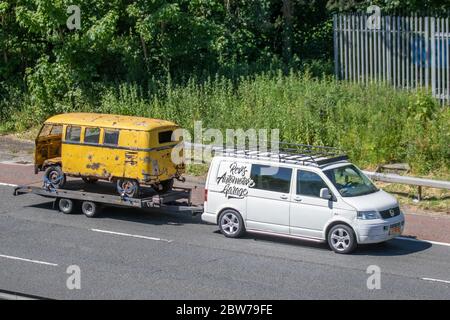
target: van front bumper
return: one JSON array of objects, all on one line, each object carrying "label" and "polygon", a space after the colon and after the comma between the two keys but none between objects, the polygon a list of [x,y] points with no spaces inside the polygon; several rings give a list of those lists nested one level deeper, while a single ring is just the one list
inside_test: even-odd
[{"label": "van front bumper", "polygon": [[[402,213],[396,217],[384,220],[385,219],[367,220],[358,220],[354,228],[357,238],[357,243],[362,244],[379,243],[395,238],[403,233],[404,227],[405,222],[403,213]],[[400,233],[390,233],[391,228],[391,227],[400,226]]]}]

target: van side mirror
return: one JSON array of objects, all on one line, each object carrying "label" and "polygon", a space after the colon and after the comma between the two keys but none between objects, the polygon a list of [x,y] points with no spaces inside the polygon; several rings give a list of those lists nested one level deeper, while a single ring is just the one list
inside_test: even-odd
[{"label": "van side mirror", "polygon": [[321,188],[320,191],[320,198],[326,199],[329,200],[333,197],[332,196],[330,190],[327,188]]}]

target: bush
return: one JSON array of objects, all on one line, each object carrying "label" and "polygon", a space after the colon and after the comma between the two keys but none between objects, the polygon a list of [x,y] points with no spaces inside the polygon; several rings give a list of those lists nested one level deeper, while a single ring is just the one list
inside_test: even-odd
[{"label": "bush", "polygon": [[[231,128],[279,128],[281,141],[342,147],[347,151],[352,161],[363,167],[373,167],[378,164],[394,162],[408,162],[416,173],[425,174],[432,172],[448,173],[450,165],[450,108],[443,108],[425,92],[415,92],[399,91],[388,86],[372,85],[365,86],[337,81],[330,77],[313,78],[309,72],[284,74],[280,73],[266,73],[233,81],[218,76],[201,81],[194,79],[187,80],[183,85],[173,83],[169,77],[163,81],[151,80],[147,88],[132,84],[103,85],[91,90],[96,96],[77,94],[77,110],[145,116],[171,120],[192,131],[195,120],[202,120],[205,127],[222,129]],[[9,118],[15,122],[14,128],[21,128],[22,119],[28,119],[31,112],[39,117],[31,118],[34,125],[39,123],[52,113],[27,107]],[[54,101],[54,105],[67,107],[73,104],[64,96],[61,101]],[[32,101],[26,96],[18,101]],[[26,121],[25,126],[33,124]]]}]

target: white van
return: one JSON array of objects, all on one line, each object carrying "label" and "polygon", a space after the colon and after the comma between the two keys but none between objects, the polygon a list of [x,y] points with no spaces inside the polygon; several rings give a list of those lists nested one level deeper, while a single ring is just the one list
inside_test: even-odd
[{"label": "white van", "polygon": [[388,240],[400,235],[404,228],[404,216],[399,207],[398,201],[391,195],[377,188],[364,173],[348,161],[346,156],[329,150],[312,152],[313,148],[327,148],[309,146],[306,152],[294,153],[280,153],[238,152],[224,153],[212,159],[206,182],[203,221],[219,225],[220,231],[227,237],[237,238],[246,232],[284,236],[322,242],[327,241],[330,247],[337,253],[348,253],[354,250],[358,244],[377,243]]}]

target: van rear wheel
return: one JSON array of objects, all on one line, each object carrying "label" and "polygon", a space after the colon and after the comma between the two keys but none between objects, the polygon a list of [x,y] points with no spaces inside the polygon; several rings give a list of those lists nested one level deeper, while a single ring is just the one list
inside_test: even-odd
[{"label": "van rear wheel", "polygon": [[227,237],[233,238],[237,238],[242,236],[245,232],[245,228],[243,220],[240,214],[236,211],[232,209],[225,209],[221,214],[219,218],[219,227],[222,234]]},{"label": "van rear wheel", "polygon": [[139,194],[139,184],[136,180],[128,179],[118,179],[116,185],[118,193],[122,196],[133,198],[137,197]]}]

